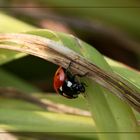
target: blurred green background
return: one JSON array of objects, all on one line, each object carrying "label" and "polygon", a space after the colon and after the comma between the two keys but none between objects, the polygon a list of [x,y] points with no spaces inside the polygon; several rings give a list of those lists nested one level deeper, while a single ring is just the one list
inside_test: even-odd
[{"label": "blurred green background", "polygon": [[[81,0],[73,0],[69,1],[63,0],[26,0],[22,1],[14,0],[0,0],[0,33],[11,32],[24,32],[40,28],[53,30],[51,31],[63,32],[74,35],[93,46],[104,55],[110,58],[123,63],[137,70],[140,70],[140,2],[137,0],[122,0],[115,1],[109,0],[105,1],[101,0]],[[21,89],[26,92],[43,92],[40,94],[34,94],[41,99],[45,99],[47,94],[52,96],[46,98],[56,102],[66,104],[88,110],[88,105],[85,105],[85,101],[82,99],[72,102],[66,100],[59,97],[56,98],[54,92],[53,85],[53,77],[58,66],[39,58],[21,53],[15,56],[16,52],[12,52],[9,54],[7,50],[0,49],[0,86],[10,86],[18,88],[16,89]],[[4,108],[9,109],[13,108],[27,110],[25,109],[42,111],[42,109],[27,104],[27,106],[22,102],[14,101],[7,99],[0,98],[1,102],[0,108]],[[63,139],[97,139],[96,135],[90,137],[90,134],[82,136],[79,134],[76,136],[70,134],[61,136],[61,134],[47,134],[48,139],[56,139],[54,138]],[[126,77],[135,77],[131,80],[135,83],[135,79],[138,86],[139,76],[137,72],[132,73],[132,72],[126,74],[127,69],[120,65],[110,62],[110,63],[115,70]],[[83,127],[82,131],[89,130],[94,129],[89,116],[89,118],[83,118]],[[43,116],[40,121],[41,125],[37,123],[36,125],[42,130],[47,128],[43,124],[44,120]],[[13,126],[16,128],[27,131],[30,129],[22,124],[26,123],[23,121],[21,126]],[[18,132],[19,139],[30,139],[29,134],[24,134],[21,138]],[[36,133],[34,139],[38,139],[46,137]],[[31,114],[27,114],[27,120],[29,115],[38,114],[35,112],[31,112]],[[76,129],[79,129],[80,123],[78,121]],[[8,109],[6,116],[12,111]],[[28,112],[21,112],[21,116]],[[71,122],[71,120],[68,120],[68,127]],[[2,115],[5,116],[3,110],[1,110]],[[15,117],[19,117],[18,116],[12,116],[13,121]],[[4,117],[1,117],[1,121],[4,121]],[[87,120],[89,121],[87,126],[85,126]],[[61,116],[65,118],[69,116]],[[11,123],[8,117],[9,122],[4,123]],[[38,121],[38,116],[35,117]],[[28,124],[32,125],[32,122]],[[62,128],[62,130],[67,128]]]}]

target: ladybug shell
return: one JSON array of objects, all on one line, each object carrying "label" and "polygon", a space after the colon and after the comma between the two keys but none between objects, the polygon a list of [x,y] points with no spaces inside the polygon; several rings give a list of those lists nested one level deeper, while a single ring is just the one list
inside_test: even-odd
[{"label": "ladybug shell", "polygon": [[54,78],[54,83],[53,83],[55,91],[58,93],[59,88],[62,86],[65,80],[65,77],[66,79],[65,73],[62,67],[59,67],[56,72]]}]

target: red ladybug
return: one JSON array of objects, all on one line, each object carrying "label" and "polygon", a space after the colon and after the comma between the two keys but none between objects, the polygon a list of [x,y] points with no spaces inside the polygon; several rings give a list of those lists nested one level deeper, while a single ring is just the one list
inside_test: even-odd
[{"label": "red ladybug", "polygon": [[57,70],[54,77],[54,88],[56,92],[63,96],[67,98],[74,99],[72,98],[77,98],[80,93],[84,93],[85,91],[85,84],[78,81],[79,80],[75,77],[77,76],[81,76],[77,74],[73,75],[72,74],[70,71],[68,71],[69,66],[67,69],[65,69],[60,66]]}]

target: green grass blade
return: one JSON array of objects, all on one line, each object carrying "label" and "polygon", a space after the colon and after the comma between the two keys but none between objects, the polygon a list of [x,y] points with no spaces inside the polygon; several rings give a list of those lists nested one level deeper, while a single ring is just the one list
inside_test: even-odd
[{"label": "green grass blade", "polygon": [[[139,129],[137,125],[136,119],[130,107],[124,102],[123,102],[118,98],[102,87],[97,84],[93,81],[88,79],[84,79],[84,80],[88,86],[86,90],[87,98],[87,100],[91,109],[92,114],[96,124],[96,128],[98,132],[106,132],[110,133],[108,135],[99,133],[100,138],[105,140],[114,139],[119,140],[123,140],[140,139],[137,137],[139,137],[137,133],[132,133],[132,135],[122,135],[122,133],[131,132],[138,132]],[[111,68],[107,63],[99,52],[98,52],[93,48],[87,44],[79,40],[73,36],[68,35],[61,33],[57,33],[53,32],[59,40],[57,41],[55,40],[56,43],[60,43],[74,50],[82,55],[87,59],[95,64],[104,70],[109,72],[113,72]],[[51,37],[47,35],[53,34],[52,33],[52,31],[44,30],[36,30],[29,33],[42,36],[42,34],[47,38]],[[51,40],[53,40],[52,37]]]},{"label": "green grass blade", "polygon": [[0,32],[4,33],[5,32],[23,32],[34,29],[34,27],[23,22],[13,17],[11,17],[7,15],[2,12],[0,12],[0,16],[1,22],[0,20],[0,25],[1,29],[0,27]]},{"label": "green grass blade", "polygon": [[[90,133],[95,132],[94,125],[94,123],[92,119],[88,117],[77,116],[60,114],[54,113],[45,112],[37,111],[30,111],[10,109],[4,110],[6,109],[0,109],[0,128],[11,132],[45,132],[52,133],[53,131],[53,135],[62,135],[73,136],[77,134],[77,138],[78,137],[84,137],[84,134],[83,135],[83,136],[79,133],[84,133],[85,133],[85,138],[89,138],[91,139]],[[96,135],[92,135],[92,139],[97,138],[97,136]],[[88,135],[86,134],[86,132],[90,134]]]},{"label": "green grass blade", "polygon": [[[131,109],[124,103],[119,99],[112,95],[105,89],[101,87],[94,82],[90,80],[86,80],[88,87],[87,89],[88,99],[93,117],[97,126],[97,131],[107,132],[137,132],[138,130],[135,117]],[[101,55],[93,48],[92,48],[88,45],[80,41],[80,45],[75,43],[75,38],[60,33],[61,38],[66,46],[70,46],[72,49],[72,42],[74,47],[74,48],[78,50],[79,48],[79,51],[82,55],[95,64],[107,71],[112,71],[108,64],[105,61]],[[103,139],[124,139],[130,139],[130,140],[134,138],[138,140],[138,135],[130,135],[132,136],[118,134],[116,133],[116,135],[100,135],[102,140]],[[69,37],[69,39],[65,38]]]},{"label": "green grass blade", "polygon": [[[0,20],[1,18],[0,24],[0,28],[1,26],[0,31],[1,33],[8,32],[8,33],[11,32],[23,32],[34,29],[34,27],[23,22],[19,20],[14,18],[15,17],[11,17],[7,15],[2,12],[0,12]],[[26,55],[24,54],[26,53],[20,53],[15,51],[11,51],[3,49],[1,49],[0,52],[0,65],[13,60],[18,59]]]},{"label": "green grass blade", "polygon": [[40,90],[32,85],[31,85],[25,81],[19,78],[11,73],[4,70],[0,68],[0,86],[3,87],[12,87],[25,92],[39,92]]},{"label": "green grass blade", "polygon": [[139,89],[140,89],[140,76],[139,71],[137,71],[125,65],[123,65],[123,64],[116,61],[110,59],[106,57],[105,58],[108,63],[112,68],[114,71],[115,72],[120,75],[121,75],[121,77],[125,78],[125,79],[133,84]]}]

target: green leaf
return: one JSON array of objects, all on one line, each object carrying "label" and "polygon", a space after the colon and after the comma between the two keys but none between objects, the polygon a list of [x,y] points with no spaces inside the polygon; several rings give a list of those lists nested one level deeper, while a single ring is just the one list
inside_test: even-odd
[{"label": "green leaf", "polygon": [[[102,132],[137,132],[138,130],[137,123],[134,115],[132,111],[128,105],[122,101],[105,89],[97,84],[93,81],[88,79],[85,79],[86,83],[87,83],[88,87],[86,90],[87,94],[87,99],[91,109],[92,114],[96,124],[97,131]],[[112,70],[104,59],[101,54],[87,44],[75,38],[74,36],[68,35],[61,33],[55,33],[55,32],[52,34],[56,34],[56,38],[59,37],[58,41],[55,40],[55,42],[60,43],[80,53],[87,59],[91,61],[98,66],[103,69],[109,72],[112,72]],[[130,135],[132,136],[121,135],[120,133],[116,133],[113,135],[99,135],[101,139],[110,139],[114,138],[118,140],[119,139],[130,139],[135,138],[133,139],[138,139],[138,135]],[[49,38],[53,31],[45,30],[34,30],[36,31],[28,32],[28,33],[37,35]],[[51,37],[52,41],[54,38],[52,39]]]},{"label": "green leaf", "polygon": [[23,22],[13,17],[11,17],[2,12],[0,12],[0,18],[1,20],[0,25],[1,29],[0,27],[0,32],[4,33],[5,32],[9,32],[7,33],[12,32],[24,32],[29,30],[33,30],[34,28],[34,27]]},{"label": "green leaf", "polygon": [[[77,134],[77,137],[80,137],[91,138],[89,131],[90,133],[95,132],[94,125],[94,123],[91,118],[87,117],[77,116],[60,114],[47,112],[39,111],[30,111],[10,109],[4,110],[6,109],[0,109],[0,123],[1,121],[0,128],[2,129],[13,132],[48,132],[49,133],[53,132],[53,135],[62,135],[73,136]],[[92,134],[92,139],[97,138],[97,136]],[[83,134],[81,135],[80,133],[85,133],[85,135]],[[89,133],[89,135],[86,134],[86,132]]]},{"label": "green leaf", "polygon": [[[88,97],[88,101],[90,105],[91,111],[97,127],[97,131],[106,132],[137,132],[138,130],[136,122],[135,117],[131,109],[123,102],[108,91],[105,89],[101,87],[91,80],[87,79],[85,79],[88,86],[86,90]],[[109,72],[112,71],[112,70],[104,59],[102,55],[93,48],[92,48],[87,44],[81,41],[78,42],[80,43],[76,43],[75,38],[71,36],[64,34],[59,33],[60,36],[63,41],[64,45],[71,48],[72,50],[72,45],[71,45],[73,42],[73,48],[77,49],[77,52],[79,49],[80,54],[81,54],[86,58],[98,66],[105,70]],[[101,140],[102,139],[124,139],[131,139],[133,138],[138,139],[138,135],[130,135],[132,136],[117,134],[117,133],[113,135],[100,135]],[[69,38],[69,43],[65,41],[64,42],[65,38]]]},{"label": "green leaf", "polygon": [[11,98],[7,99],[9,98],[4,98],[0,97],[0,108],[5,109],[5,112],[8,108],[9,110],[14,109],[21,110],[30,111],[28,110],[35,111],[43,111],[45,110],[40,107],[29,102],[22,101],[18,99],[9,99]]},{"label": "green leaf", "polygon": [[[83,77],[84,83],[85,81],[88,86],[86,89],[87,99],[88,102],[96,125],[96,130],[99,132],[107,132],[111,134],[107,134],[109,135],[99,133],[100,138],[103,139],[109,140],[110,139],[123,140],[127,139],[128,140],[134,139],[138,139],[139,135],[137,133],[127,136],[129,135],[122,135],[122,133],[131,132],[138,132],[139,129],[137,125],[136,119],[131,109],[126,103],[122,101],[117,97],[112,94],[108,91],[94,82],[94,81],[84,78]],[[56,37],[50,39],[54,41],[57,43],[61,44],[74,50],[84,56],[84,57],[98,66],[102,69],[108,72],[114,72],[104,59],[102,55],[93,48],[92,47],[73,36],[61,33],[54,32],[47,30],[34,30],[36,31],[28,32],[28,33],[46,37],[47,38],[49,39],[50,35],[51,34],[55,34]],[[115,133],[112,135],[113,131]]]},{"label": "green leaf", "polygon": [[0,65],[4,64],[5,63],[10,62],[10,61],[18,59],[25,56],[26,54],[25,53],[21,53],[14,51],[10,51],[5,49],[1,49],[0,52]]},{"label": "green leaf", "polygon": [[13,87],[19,90],[26,92],[39,92],[40,90],[35,87],[34,86],[29,84],[30,83],[26,83],[28,82],[21,79],[13,74],[9,72],[7,72],[7,71],[0,68],[0,86],[3,87]]},{"label": "green leaf", "polygon": [[[0,27],[1,27],[0,30],[1,33],[8,32],[8,33],[11,32],[23,32],[34,29],[34,27],[23,22],[19,20],[14,18],[15,17],[11,17],[1,12],[0,13],[0,20],[1,18]],[[14,51],[7,50],[3,49],[1,49],[0,52],[0,65],[16,59],[18,59],[25,56],[27,55],[25,53],[21,53]]]},{"label": "green leaf", "polygon": [[136,70],[129,67],[125,65],[123,65],[123,64],[116,61],[110,59],[106,57],[105,58],[108,63],[117,74],[121,75],[121,77],[122,77],[133,84],[139,89],[140,89],[140,76],[139,71],[136,71]]}]

